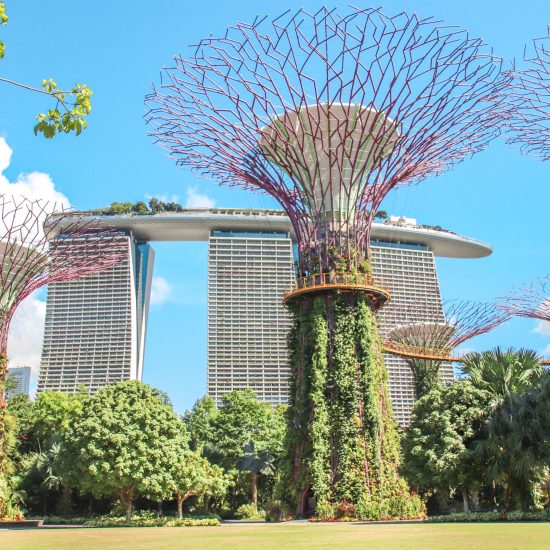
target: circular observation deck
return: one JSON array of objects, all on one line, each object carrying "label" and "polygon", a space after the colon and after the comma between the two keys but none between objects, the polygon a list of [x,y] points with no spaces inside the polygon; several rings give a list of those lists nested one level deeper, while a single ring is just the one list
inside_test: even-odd
[{"label": "circular observation deck", "polygon": [[388,289],[380,285],[376,284],[372,276],[360,273],[338,272],[324,272],[297,279],[295,288],[284,294],[282,301],[283,305],[287,305],[307,295],[333,294],[348,293],[360,293],[369,297],[372,307],[376,310],[380,308],[390,300],[390,293]]}]

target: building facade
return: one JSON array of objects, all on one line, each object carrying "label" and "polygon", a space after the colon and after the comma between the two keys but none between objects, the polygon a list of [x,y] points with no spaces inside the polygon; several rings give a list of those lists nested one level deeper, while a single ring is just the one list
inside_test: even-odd
[{"label": "building facade", "polygon": [[151,280],[155,253],[148,243],[137,242],[132,232],[122,237],[128,249],[125,260],[113,268],[75,280],[53,284],[48,286],[44,340],[38,386],[38,391],[51,390],[73,392],[83,387],[93,392],[104,386],[124,380],[142,379],[142,373]]},{"label": "building facade", "polygon": [[[391,291],[391,300],[378,313],[379,330],[382,335],[401,324],[419,322],[442,322],[444,317],[434,255],[426,244],[396,243],[374,240],[371,245],[373,273],[377,281],[382,281]],[[384,354],[384,360],[388,373],[390,398],[396,421],[402,425],[408,424],[414,400],[413,379],[412,372],[404,359],[396,355]],[[446,362],[441,365],[440,375],[444,383],[451,382],[454,378],[452,363]]]},{"label": "building facade", "polygon": [[281,301],[282,296],[294,283],[292,241],[288,232],[247,232],[213,231],[209,239],[208,272],[208,345],[207,384],[208,392],[219,404],[224,394],[230,391],[252,388],[260,399],[275,405],[286,403],[288,392],[289,368],[286,347],[286,336],[290,327],[290,318]]},{"label": "building facade", "polygon": [[[262,400],[275,404],[287,402],[289,370],[285,341],[291,319],[281,303],[282,295],[294,284],[293,232],[289,221],[284,212],[273,210],[207,209],[188,209],[176,214],[109,216],[108,224],[127,233],[128,254],[127,261],[113,269],[75,281],[51,285],[48,294],[44,345],[38,390],[74,391],[82,384],[91,390],[126,379],[142,379],[146,325],[154,253],[147,243],[151,241],[208,241],[208,349],[207,382],[208,392],[219,403],[225,393],[236,389],[253,388]],[[372,229],[372,258],[375,277],[390,289],[391,301],[379,313],[379,323],[382,333],[404,322],[440,321],[443,314],[435,261],[438,256],[454,258],[483,258],[493,251],[487,244],[438,229],[417,225],[415,220],[394,217],[386,223],[374,223]],[[408,422],[413,401],[412,375],[405,361],[397,356],[385,355],[389,377],[389,388],[395,416],[401,425]],[[444,364],[441,371],[444,381],[453,379],[452,365]],[[411,315],[418,303],[428,306],[429,314]]]},{"label": "building facade", "polygon": [[6,397],[9,398],[18,394],[24,394],[29,395],[30,387],[31,367],[14,367],[8,369],[9,390],[6,393]]}]

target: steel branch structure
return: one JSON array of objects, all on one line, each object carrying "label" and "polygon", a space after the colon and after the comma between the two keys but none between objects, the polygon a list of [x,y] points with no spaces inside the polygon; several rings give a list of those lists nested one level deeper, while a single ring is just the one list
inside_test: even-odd
[{"label": "steel branch structure", "polygon": [[[385,335],[384,349],[388,352],[403,356],[406,360],[415,360],[419,359],[439,362],[444,361],[459,361],[460,359],[452,356],[453,349],[474,337],[491,331],[509,318],[508,314],[495,304],[464,301],[446,303],[445,311],[440,321],[415,322],[405,323],[394,328]],[[423,311],[429,313],[429,305],[417,304],[411,309],[411,318],[420,319]]]},{"label": "steel branch structure", "polygon": [[512,83],[501,106],[501,110],[505,113],[505,123],[510,133],[507,139],[508,143],[519,146],[522,152],[546,160],[550,160],[550,25],[547,36],[533,41],[533,53],[529,55],[524,55],[525,67],[520,68],[514,67],[510,73],[513,77]]},{"label": "steel branch structure", "polygon": [[347,14],[323,7],[319,12],[289,11],[276,19],[257,19],[252,24],[240,23],[227,29],[226,36],[202,40],[191,57],[175,56],[173,66],[164,69],[162,82],[147,98],[150,133],[177,163],[226,185],[264,191],[279,202],[292,221],[300,251],[299,276],[322,272],[358,270],[368,255],[371,221],[388,191],[440,173],[486,146],[497,133],[498,115],[491,104],[509,78],[501,74],[501,63],[479,39],[471,37],[464,31],[404,13],[391,17],[376,9],[349,8]]},{"label": "steel branch structure", "polygon": [[76,212],[62,212],[52,215],[56,205],[43,201],[5,195],[0,195],[0,259],[1,263],[0,282],[0,384],[4,379],[7,367],[6,360],[8,332],[13,314],[20,303],[34,291],[45,285],[74,279],[115,266],[124,258],[124,244],[118,232]]},{"label": "steel branch structure", "polygon": [[510,292],[499,300],[499,307],[510,316],[516,316],[536,319],[550,323],[550,276],[539,277],[539,278],[517,290]]}]

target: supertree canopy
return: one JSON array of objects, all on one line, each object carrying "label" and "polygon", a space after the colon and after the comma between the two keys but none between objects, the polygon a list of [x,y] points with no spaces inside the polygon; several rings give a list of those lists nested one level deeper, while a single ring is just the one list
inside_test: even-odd
[{"label": "supertree canopy", "polygon": [[403,357],[412,371],[415,382],[415,394],[417,399],[439,384],[439,371],[443,361],[459,361],[460,359],[452,356],[454,348],[479,335],[489,332],[508,319],[508,314],[494,304],[465,301],[455,301],[445,304],[444,311],[435,322],[433,304],[416,303],[411,306],[410,313],[405,312],[402,316],[404,322],[390,330],[384,337],[384,350]]},{"label": "supertree canopy", "polygon": [[148,119],[154,139],[180,164],[225,184],[264,191],[273,196],[290,216],[299,244],[301,271],[307,274],[330,269],[341,259],[349,270],[368,255],[370,229],[376,210],[390,190],[439,173],[486,146],[496,133],[495,114],[490,101],[501,89],[505,80],[500,74],[500,63],[479,39],[470,38],[464,31],[438,25],[436,21],[402,13],[392,18],[378,10],[350,8],[346,14],[324,8],[313,14],[300,10],[270,20],[264,19],[229,27],[224,37],[204,39],[191,57],[174,57],[174,65],[164,70],[163,84],[148,97]]},{"label": "supertree canopy", "polygon": [[377,9],[350,8],[344,13],[324,7],[317,12],[290,11],[274,19],[257,19],[251,24],[237,23],[223,37],[203,39],[190,57],[175,56],[173,65],[163,71],[163,83],[148,96],[148,122],[155,140],[181,165],[223,184],[267,193],[279,202],[291,220],[299,247],[298,287],[284,298],[294,317],[289,342],[291,374],[286,443],[287,457],[280,482],[280,494],[298,514],[319,513],[344,500],[355,507],[356,517],[410,517],[421,512],[419,503],[398,475],[399,445],[387,390],[387,375],[373,311],[388,299],[388,293],[375,285],[370,273],[369,250],[371,222],[388,191],[437,174],[485,147],[496,134],[497,118],[492,103],[508,79],[500,73],[500,63],[480,41],[455,28],[440,26],[436,21],[402,13],[390,18]]},{"label": "supertree canopy", "polygon": [[9,488],[6,478],[6,471],[10,467],[6,452],[7,441],[6,436],[7,422],[5,396],[5,383],[7,371],[7,343],[10,324],[18,305],[33,292],[44,285],[74,279],[115,266],[124,257],[125,246],[120,234],[90,218],[75,212],[58,213],[54,216],[50,215],[56,206],[48,202],[4,195],[0,195],[0,385],[0,519],[3,515]]},{"label": "supertree canopy", "polygon": [[530,284],[525,285],[521,288],[510,292],[499,300],[499,307],[509,315],[536,319],[550,323],[550,276],[546,275],[538,278]]},{"label": "supertree canopy", "polygon": [[531,52],[524,55],[524,66],[515,68],[509,73],[513,76],[512,82],[503,99],[500,103],[501,111],[507,115],[503,117],[504,124],[509,131],[507,142],[513,145],[518,145],[523,153],[541,158],[543,160],[550,160],[550,25],[547,36],[534,40]]}]

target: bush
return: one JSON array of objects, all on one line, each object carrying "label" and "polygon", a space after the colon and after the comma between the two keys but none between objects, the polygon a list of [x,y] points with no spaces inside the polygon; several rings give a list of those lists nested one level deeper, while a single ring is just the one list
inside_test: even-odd
[{"label": "bush", "polygon": [[335,520],[336,512],[334,504],[327,502],[322,502],[317,504],[316,509],[316,518],[322,521],[326,521]]},{"label": "bush", "polygon": [[159,518],[148,515],[134,515],[130,521],[126,521],[126,517],[102,516],[89,519],[84,522],[85,527],[164,527],[219,526],[220,522],[218,516],[192,517],[185,517],[181,519],[174,517],[167,516]]},{"label": "bush", "polygon": [[257,511],[253,504],[244,504],[239,507],[235,513],[235,517],[239,519],[243,519],[260,520],[265,519],[266,515],[266,511],[259,509]]},{"label": "bush", "polygon": [[288,511],[281,501],[277,500],[269,501],[266,507],[266,522],[280,522],[288,516]]},{"label": "bush", "polygon": [[446,522],[486,522],[509,521],[546,521],[550,520],[550,509],[539,510],[526,512],[522,511],[515,511],[507,513],[494,511],[492,512],[473,512],[468,514],[462,513],[457,513],[430,517],[428,521],[441,523]]},{"label": "bush", "polygon": [[335,515],[336,519],[340,520],[345,519],[355,519],[357,516],[356,509],[355,505],[345,500],[343,500],[336,505],[335,510]]}]

